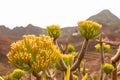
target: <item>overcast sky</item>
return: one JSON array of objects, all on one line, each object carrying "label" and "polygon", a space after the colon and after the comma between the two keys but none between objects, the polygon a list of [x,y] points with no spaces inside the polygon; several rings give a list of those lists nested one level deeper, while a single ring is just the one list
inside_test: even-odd
[{"label": "overcast sky", "polygon": [[118,17],[120,18],[120,1],[118,0],[0,0],[0,25],[4,25],[10,28],[13,28],[17,26],[25,26],[29,24],[33,24],[33,25],[41,27],[46,28],[47,25],[55,24],[59,24],[61,27],[72,26],[76,26],[78,21],[80,20],[84,20],[90,17],[91,16],[96,14],[105,9],[108,9],[114,14]]}]

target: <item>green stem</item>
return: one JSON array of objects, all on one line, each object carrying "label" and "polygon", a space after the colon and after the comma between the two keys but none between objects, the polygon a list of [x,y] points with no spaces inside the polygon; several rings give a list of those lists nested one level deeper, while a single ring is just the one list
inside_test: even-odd
[{"label": "green stem", "polygon": [[83,59],[87,49],[89,39],[85,39],[81,49],[81,52],[79,53],[77,58],[73,64],[71,68],[71,72],[72,71],[76,70],[79,66],[82,60]]}]

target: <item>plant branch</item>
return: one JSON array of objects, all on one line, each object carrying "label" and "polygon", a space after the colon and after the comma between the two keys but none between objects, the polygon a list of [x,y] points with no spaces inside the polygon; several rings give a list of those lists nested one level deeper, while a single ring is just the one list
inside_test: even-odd
[{"label": "plant branch", "polygon": [[67,67],[63,60],[64,59],[60,59],[60,64],[62,68],[63,71],[66,71],[67,69]]},{"label": "plant branch", "polygon": [[112,64],[113,65],[115,69],[112,73],[112,80],[117,80],[117,68],[116,61],[117,63],[120,59],[120,45],[119,48],[116,54],[116,55],[111,58]]},{"label": "plant branch", "polygon": [[[66,71],[67,69],[67,67],[63,60],[64,59],[60,59],[60,64],[63,70]],[[54,40],[54,44],[56,45],[59,50],[60,50],[58,45],[57,40]]]},{"label": "plant branch", "polygon": [[85,39],[81,49],[81,51],[78,55],[75,61],[71,67],[71,71],[73,71],[77,69],[81,62],[84,57],[85,54],[87,49],[89,39]]},{"label": "plant branch", "polygon": [[50,71],[48,67],[45,71],[45,72],[47,76],[47,78],[51,79],[49,80],[53,80],[55,79],[52,77],[55,77],[50,74]]},{"label": "plant branch", "polygon": [[38,73],[32,72],[33,76],[37,77],[36,78],[36,80],[42,80],[42,76],[43,72],[42,71]]},{"label": "plant branch", "polygon": [[114,62],[114,63],[118,61],[120,58],[120,46],[119,49],[117,51],[116,55],[111,58],[112,62]]},{"label": "plant branch", "polygon": [[103,76],[104,70],[103,72],[102,66],[104,63],[104,53],[103,42],[102,37],[103,39],[103,33],[101,33],[99,37],[100,50],[101,60],[101,69],[100,80],[103,80]]}]

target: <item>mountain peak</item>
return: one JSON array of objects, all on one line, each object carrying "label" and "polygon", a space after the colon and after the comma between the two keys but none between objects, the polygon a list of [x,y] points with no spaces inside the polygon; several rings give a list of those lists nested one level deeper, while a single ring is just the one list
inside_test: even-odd
[{"label": "mountain peak", "polygon": [[111,10],[105,9],[103,10],[99,13],[111,14],[113,14],[109,11]]},{"label": "mountain peak", "polygon": [[90,20],[97,22],[101,24],[104,24],[108,26],[114,26],[118,27],[120,24],[120,19],[116,16],[110,11],[108,9],[104,9],[106,10],[103,10],[97,14],[92,16],[89,18],[87,19]]},{"label": "mountain peak", "polygon": [[34,27],[34,25],[33,24],[29,24],[25,27]]}]

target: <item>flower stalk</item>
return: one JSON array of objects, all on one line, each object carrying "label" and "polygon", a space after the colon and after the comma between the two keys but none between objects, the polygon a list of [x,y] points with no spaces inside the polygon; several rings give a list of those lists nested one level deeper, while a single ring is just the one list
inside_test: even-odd
[{"label": "flower stalk", "polygon": [[103,41],[103,34],[102,32],[99,36],[99,38],[98,42],[100,45],[100,54],[101,58],[100,56],[101,60],[100,58],[101,62],[101,69],[100,76],[100,80],[103,80],[103,76],[104,70],[103,72],[102,66],[104,63],[104,54]]},{"label": "flower stalk", "polygon": [[87,49],[89,39],[85,39],[83,43],[83,45],[81,49],[81,51],[78,55],[75,61],[71,67],[71,71],[72,71],[76,70],[84,57],[85,54]]},{"label": "flower stalk", "polygon": [[32,72],[33,76],[37,77],[36,78],[36,80],[42,80],[42,77],[43,71],[42,71],[38,73]]}]

